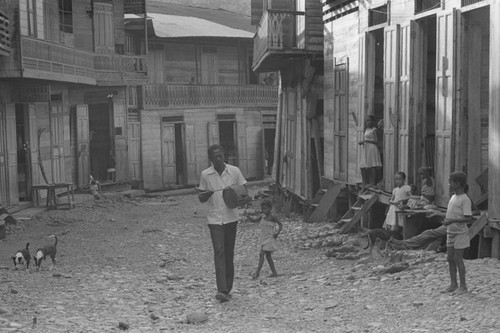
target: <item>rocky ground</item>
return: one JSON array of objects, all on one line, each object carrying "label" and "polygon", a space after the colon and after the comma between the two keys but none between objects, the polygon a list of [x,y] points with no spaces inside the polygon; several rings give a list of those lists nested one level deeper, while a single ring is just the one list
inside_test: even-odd
[{"label": "rocky ground", "polygon": [[[494,259],[471,260],[466,262],[469,293],[461,295],[439,293],[449,284],[445,254],[420,251],[401,252],[390,257],[381,257],[375,253],[373,262],[365,255],[357,255],[366,241],[357,235],[338,237],[331,224],[305,224],[300,217],[282,218],[284,229],[279,238],[280,249],[274,256],[279,277],[269,279],[266,265],[259,280],[250,279],[258,260],[258,225],[242,220],[238,229],[236,255],[236,277],[232,300],[220,304],[214,297],[216,292],[211,243],[205,218],[206,208],[199,203],[195,195],[171,196],[165,192],[155,196],[81,203],[73,210],[48,211],[9,227],[7,238],[0,242],[0,332],[239,332],[482,332],[500,332],[500,262]],[[58,235],[58,262],[54,269],[50,271],[50,259],[43,262],[41,270],[14,270],[10,256],[30,241],[32,254],[40,245],[54,241],[46,236]],[[349,256],[342,252],[335,256],[326,255],[349,246]]]}]

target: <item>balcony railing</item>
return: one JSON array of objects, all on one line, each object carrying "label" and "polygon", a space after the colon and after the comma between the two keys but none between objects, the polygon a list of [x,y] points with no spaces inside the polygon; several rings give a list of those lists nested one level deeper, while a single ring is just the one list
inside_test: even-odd
[{"label": "balcony railing", "polygon": [[9,20],[7,16],[4,12],[0,11],[0,55],[9,55],[11,51],[11,43],[9,31]]},{"label": "balcony railing", "polygon": [[305,13],[292,11],[268,10],[264,12],[259,25],[254,40],[254,60],[258,61],[268,50],[281,51],[299,49],[305,49]]},{"label": "balcony railing", "polygon": [[415,13],[418,13],[435,9],[440,8],[441,4],[441,0],[415,0]]},{"label": "balcony railing", "polygon": [[23,70],[27,69],[40,72],[46,72],[56,74],[64,74],[86,78],[89,80],[95,80],[94,59],[94,54],[89,52],[79,50],[51,42],[30,37],[22,36],[21,39],[22,64]]},{"label": "balcony railing", "polygon": [[160,84],[149,84],[144,86],[143,107],[148,108],[194,106],[219,106],[223,105],[232,106],[241,105],[263,106],[265,105],[272,106],[277,104],[278,98],[277,86],[259,85],[182,85]]},{"label": "balcony railing", "polygon": [[109,74],[108,80],[111,76],[116,83],[123,81],[128,74],[137,74],[147,80],[147,56],[141,56],[117,55],[97,54],[80,50],[44,40],[23,36],[21,37],[22,53],[22,66],[23,70],[30,70],[49,74],[68,75],[72,77],[59,77],[60,80],[67,81],[65,80],[89,83],[94,83]]}]

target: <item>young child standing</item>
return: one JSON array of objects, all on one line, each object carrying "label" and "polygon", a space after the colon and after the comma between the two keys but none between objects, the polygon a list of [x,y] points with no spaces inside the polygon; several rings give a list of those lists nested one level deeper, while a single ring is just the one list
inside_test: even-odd
[{"label": "young child standing", "polygon": [[[259,261],[257,269],[251,278],[256,279],[259,277],[261,269],[263,265],[265,255],[272,272],[270,277],[274,277],[278,276],[274,264],[271,253],[277,250],[277,244],[276,240],[281,231],[283,226],[280,220],[272,214],[272,202],[268,199],[263,199],[261,205],[262,215],[255,218],[249,215],[246,217],[252,222],[259,222],[260,230],[260,241],[259,239],[260,246]],[[275,227],[277,223],[278,229],[276,232]]]},{"label": "young child standing", "polygon": [[399,211],[405,201],[409,199],[411,195],[411,190],[410,186],[405,184],[406,180],[406,175],[403,171],[398,171],[395,175],[395,184],[396,186],[393,190],[392,195],[389,201],[389,209],[387,213],[383,228],[398,231],[398,225],[402,227],[403,226],[402,221],[398,220],[397,224],[396,212]]},{"label": "young child standing", "polygon": [[[467,288],[465,275],[466,271],[463,259],[464,250],[470,246],[470,241],[468,231],[467,223],[471,221],[472,213],[472,203],[465,191],[466,187],[466,174],[462,172],[453,172],[449,178],[449,189],[450,193],[454,193],[451,198],[448,204],[445,218],[442,222],[447,228],[447,259],[449,266],[449,270],[451,283],[442,293],[454,292],[458,289],[457,293],[467,293]],[[434,210],[428,217],[440,215],[444,214]],[[458,286],[457,278],[457,269],[459,274],[460,284]]]}]

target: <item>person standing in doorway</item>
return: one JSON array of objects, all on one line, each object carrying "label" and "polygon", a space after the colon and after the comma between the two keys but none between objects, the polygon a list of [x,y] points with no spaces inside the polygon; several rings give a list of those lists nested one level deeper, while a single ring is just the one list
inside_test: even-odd
[{"label": "person standing in doorway", "polygon": [[361,156],[360,165],[363,183],[364,186],[368,186],[375,187],[377,179],[377,168],[381,167],[382,165],[378,144],[377,128],[374,116],[372,115],[368,115],[365,128],[363,140],[359,142],[361,149]]},{"label": "person standing in doorway", "polygon": [[200,178],[199,193],[199,198],[200,202],[207,203],[209,207],[209,211],[207,216],[209,229],[213,246],[217,289],[216,299],[222,302],[228,301],[233,286],[234,272],[234,252],[236,236],[237,223],[239,219],[239,212],[237,208],[231,208],[227,207],[223,199],[222,190],[235,185],[245,185],[247,182],[238,167],[224,163],[224,149],[219,145],[211,145],[208,149],[208,157],[212,164],[210,167],[202,171]]}]

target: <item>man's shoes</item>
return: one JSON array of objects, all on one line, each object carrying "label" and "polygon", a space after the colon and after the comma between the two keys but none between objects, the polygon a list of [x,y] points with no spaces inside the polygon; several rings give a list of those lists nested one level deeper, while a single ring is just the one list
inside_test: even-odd
[{"label": "man's shoes", "polygon": [[216,294],[215,298],[221,302],[225,302],[229,301],[230,298],[228,294],[222,293],[221,294],[220,292]]}]

